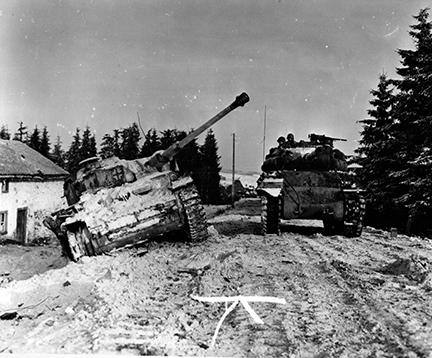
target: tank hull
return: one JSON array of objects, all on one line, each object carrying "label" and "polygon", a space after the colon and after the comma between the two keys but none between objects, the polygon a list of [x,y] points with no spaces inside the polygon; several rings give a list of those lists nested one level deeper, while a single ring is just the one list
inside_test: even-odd
[{"label": "tank hull", "polygon": [[[84,195],[78,203],[64,211],[56,213],[46,223],[56,234],[62,244],[63,250],[72,261],[78,261],[80,257],[97,255],[118,249],[135,246],[143,243],[150,239],[170,232],[181,231],[188,233],[192,228],[197,237],[205,235],[207,222],[202,208],[199,196],[191,178],[187,177],[172,181],[172,172],[161,172],[116,188],[105,188],[88,196]],[[198,228],[194,229],[191,216],[199,214]]]},{"label": "tank hull", "polygon": [[361,234],[364,211],[364,202],[361,189],[352,188],[348,173],[335,171],[309,171],[283,170],[272,174],[264,173],[258,186],[258,192],[262,199],[262,229],[264,234],[279,232],[279,220],[304,219],[314,219],[323,221],[325,231],[331,234],[343,234],[347,236],[357,236]]},{"label": "tank hull", "polygon": [[150,157],[127,160],[113,156],[101,159],[97,157],[87,158],[80,162],[80,168],[65,182],[64,189],[66,198],[70,206],[44,219],[44,224],[56,234],[62,245],[64,253],[74,261],[85,255],[95,255],[115,249],[136,245],[144,242],[149,238],[182,229],[191,241],[204,240],[207,236],[207,223],[200,199],[190,177],[178,179],[177,175],[169,170],[172,160],[198,136],[236,108],[245,105],[249,100],[247,93],[242,93],[227,107],[177,142],[165,149],[154,152]]},{"label": "tank hull", "polygon": [[282,171],[283,178],[282,207],[281,218],[286,219],[316,219],[321,220],[331,211],[335,220],[343,221],[343,193],[340,186],[340,181],[335,173],[327,172],[298,171]]}]

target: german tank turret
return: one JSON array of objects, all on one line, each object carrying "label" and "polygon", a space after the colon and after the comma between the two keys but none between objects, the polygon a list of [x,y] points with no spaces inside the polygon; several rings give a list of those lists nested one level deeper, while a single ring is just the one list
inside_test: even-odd
[{"label": "german tank turret", "polygon": [[278,140],[279,146],[271,149],[261,168],[263,172],[258,181],[257,191],[261,197],[262,205],[261,220],[263,234],[279,232],[280,219],[317,219],[323,221],[324,229],[327,234],[340,234],[350,237],[361,235],[365,204],[363,197],[363,191],[358,187],[353,173],[348,170],[346,156],[339,150],[333,147],[334,141],[345,141],[345,139],[329,137],[324,135],[310,134],[309,141],[303,141],[295,142],[293,134],[288,134],[286,141],[282,136]]},{"label": "german tank turret", "polygon": [[124,160],[114,157],[104,159],[90,158],[80,163],[80,168],[77,172],[75,180],[68,180],[65,184],[65,195],[70,206],[55,213],[44,219],[44,224],[56,234],[64,251],[70,259],[77,261],[80,257],[96,255],[115,249],[137,245],[152,237],[175,231],[184,231],[190,240],[199,241],[207,238],[207,223],[198,193],[190,177],[180,177],[169,168],[170,161],[189,143],[200,134],[234,109],[247,103],[249,99],[246,93],[241,93],[233,103],[181,140],[165,150],[154,153],[151,157],[132,160]]}]

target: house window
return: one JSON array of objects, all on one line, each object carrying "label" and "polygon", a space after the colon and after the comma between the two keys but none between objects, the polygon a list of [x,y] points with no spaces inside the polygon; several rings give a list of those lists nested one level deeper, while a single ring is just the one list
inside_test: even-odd
[{"label": "house window", "polygon": [[8,193],[9,191],[9,181],[7,180],[1,180],[1,192],[4,193]]},{"label": "house window", "polygon": [[1,212],[0,213],[0,234],[7,234],[7,211],[3,211]]}]

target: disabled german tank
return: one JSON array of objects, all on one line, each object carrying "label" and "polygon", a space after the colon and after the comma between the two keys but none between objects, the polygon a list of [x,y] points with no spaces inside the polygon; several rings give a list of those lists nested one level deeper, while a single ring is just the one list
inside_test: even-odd
[{"label": "disabled german tank", "polygon": [[114,157],[102,159],[96,157],[81,161],[75,180],[71,179],[65,183],[65,194],[69,206],[45,218],[43,223],[55,233],[61,244],[64,253],[73,261],[78,261],[80,257],[96,255],[110,251],[114,249],[134,246],[144,242],[150,238],[176,231],[183,231],[191,241],[201,241],[207,237],[207,223],[199,195],[190,177],[180,177],[170,169],[170,161],[189,143],[200,134],[236,108],[247,103],[250,99],[246,93],[241,93],[234,102],[191,133],[165,150],[154,153],[151,157],[132,160],[124,160]]},{"label": "disabled german tank", "polygon": [[361,236],[362,224],[365,208],[363,192],[356,183],[355,174],[348,170],[346,157],[340,150],[333,148],[333,142],[346,139],[328,137],[324,135],[310,134],[308,142],[303,140],[296,142],[293,135],[289,134],[286,139],[282,136],[278,140],[279,146],[271,149],[261,168],[263,172],[258,180],[257,191],[261,198],[262,207],[261,214],[262,234],[279,233],[280,219],[290,220],[295,219],[309,219],[322,220],[325,234],[339,234],[349,237]]}]

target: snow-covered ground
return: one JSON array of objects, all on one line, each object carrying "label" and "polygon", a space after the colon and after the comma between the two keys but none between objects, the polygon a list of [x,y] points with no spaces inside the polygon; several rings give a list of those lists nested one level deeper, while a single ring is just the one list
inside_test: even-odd
[{"label": "snow-covered ground", "polygon": [[[432,282],[429,271],[432,260],[431,240],[399,235],[393,237],[387,232],[366,228],[361,237],[322,236],[322,228],[284,227],[281,234],[262,236],[260,232],[260,202],[257,198],[236,202],[236,207],[206,208],[211,214],[210,236],[206,242],[191,244],[177,240],[151,242],[146,248],[130,249],[94,257],[85,257],[77,263],[66,262],[59,257],[61,251],[57,245],[26,247],[15,245],[0,246],[0,353],[91,353],[147,355],[270,357],[429,357],[432,353]],[[219,321],[226,311],[224,303],[201,303],[196,297],[266,296],[285,300],[286,304],[255,302],[249,304],[264,324],[258,324],[240,302],[223,321],[213,348],[211,342]]]}]

